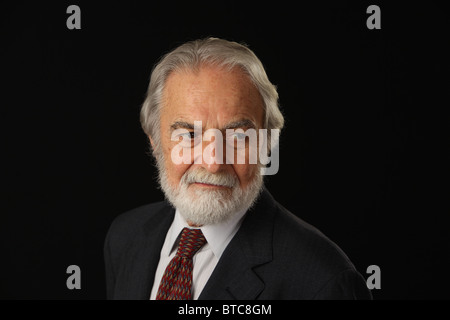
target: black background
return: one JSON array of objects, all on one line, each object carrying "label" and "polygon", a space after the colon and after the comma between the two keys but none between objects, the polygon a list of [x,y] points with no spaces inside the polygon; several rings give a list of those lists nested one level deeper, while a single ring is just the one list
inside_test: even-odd
[{"label": "black background", "polygon": [[[214,36],[247,43],[262,61],[272,82],[277,85],[287,125],[281,136],[280,171],[266,180],[267,187],[279,202],[297,215],[321,230],[344,250],[365,278],[367,266],[375,264],[381,267],[381,290],[372,290],[375,299],[449,299],[449,260],[448,116],[449,73],[447,68],[449,33],[448,16],[442,6],[432,2],[394,4],[362,1],[336,1],[307,3],[256,2],[252,4],[240,1],[218,3],[193,1],[139,4],[127,2],[99,4],[61,1],[57,4],[19,2],[1,6],[1,165],[2,192],[0,226],[0,299],[105,299],[102,245],[110,222],[123,211],[164,198],[155,181],[155,170],[147,153],[147,140],[139,125],[139,110],[144,98],[152,66],[160,56],[185,41],[208,36]],[[73,264],[81,266],[82,290],[68,290],[66,268]],[[66,9],[72,3],[81,7],[81,30],[68,30]],[[366,9],[372,3],[381,7],[381,30],[368,30]]]}]

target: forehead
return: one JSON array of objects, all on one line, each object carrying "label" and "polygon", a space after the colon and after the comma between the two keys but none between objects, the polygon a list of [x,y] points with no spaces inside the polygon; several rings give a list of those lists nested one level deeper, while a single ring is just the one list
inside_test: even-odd
[{"label": "forehead", "polygon": [[221,125],[228,121],[245,118],[249,118],[259,125],[262,125],[263,105],[262,99],[258,91],[249,78],[240,68],[234,68],[230,70],[214,66],[202,66],[199,70],[195,71],[189,70],[185,70],[174,72],[168,77],[163,94],[163,107],[161,113],[161,117],[194,121],[201,120]]}]

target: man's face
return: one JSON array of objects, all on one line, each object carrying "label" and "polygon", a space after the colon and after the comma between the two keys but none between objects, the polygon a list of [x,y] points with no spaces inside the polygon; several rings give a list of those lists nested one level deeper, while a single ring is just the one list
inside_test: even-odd
[{"label": "man's face", "polygon": [[[260,165],[248,163],[249,149],[245,154],[245,164],[227,164],[225,158],[219,163],[213,159],[199,163],[194,163],[194,146],[197,142],[192,141],[191,163],[174,164],[171,156],[173,148],[181,141],[172,141],[172,133],[177,129],[186,129],[193,134],[194,121],[202,121],[202,133],[209,129],[218,129],[222,131],[224,140],[223,148],[225,157],[226,129],[241,129],[245,131],[250,128],[257,129],[263,128],[263,102],[261,96],[248,77],[238,68],[228,71],[212,66],[204,66],[196,73],[188,70],[173,73],[168,77],[163,95],[163,102],[160,116],[161,138],[160,145],[163,157],[166,182],[172,189],[178,188],[185,174],[191,172],[202,172],[209,177],[217,176],[236,177],[237,187],[244,191],[255,181],[255,177],[259,174]],[[231,194],[233,187],[208,183],[190,182],[187,188],[194,202],[196,194],[212,192],[216,194]],[[201,141],[202,152],[212,141]],[[207,152],[203,152],[203,159],[211,155]],[[194,141],[198,141],[198,136]]]},{"label": "man's face", "polygon": [[[214,160],[212,164],[207,164],[203,160],[201,164],[185,164],[175,165],[171,159],[172,148],[180,142],[171,140],[171,136],[174,129],[179,128],[181,123],[186,123],[193,126],[195,121],[202,121],[203,132],[211,128],[222,130],[230,125],[247,120],[258,127],[254,129],[262,128],[263,114],[262,100],[257,90],[248,78],[241,70],[237,69],[230,72],[212,67],[202,67],[197,75],[190,71],[174,73],[167,80],[164,95],[164,101],[161,113],[161,144],[164,156],[169,182],[172,186],[178,185],[183,174],[188,170],[199,166],[213,174],[223,172],[234,174],[238,177],[241,188],[245,189],[253,177],[258,167],[254,164],[230,164],[217,164]],[[221,188],[213,186],[194,183],[191,188]],[[211,141],[203,141],[203,150]],[[184,128],[193,133],[193,128]],[[208,152],[204,152],[204,157],[208,156]],[[245,130],[249,127],[239,127]]]}]

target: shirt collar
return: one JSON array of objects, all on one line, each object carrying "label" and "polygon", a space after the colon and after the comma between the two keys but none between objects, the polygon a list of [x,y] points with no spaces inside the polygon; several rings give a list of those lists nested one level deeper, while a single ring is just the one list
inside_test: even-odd
[{"label": "shirt collar", "polygon": [[[207,242],[216,258],[219,259],[227,246],[238,230],[245,214],[246,210],[235,212],[235,214],[227,220],[216,224],[207,225],[200,227],[207,241]],[[185,227],[191,228],[181,214],[177,208],[176,210],[174,220],[170,229],[169,239],[170,239],[169,245],[165,254],[170,255],[172,251],[176,249],[182,229]]]}]

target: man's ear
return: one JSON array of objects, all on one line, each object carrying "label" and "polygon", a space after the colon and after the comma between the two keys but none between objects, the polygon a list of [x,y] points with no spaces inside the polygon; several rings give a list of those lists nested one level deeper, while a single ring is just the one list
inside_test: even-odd
[{"label": "man's ear", "polygon": [[155,146],[154,141],[150,135],[148,137],[150,141],[150,143],[152,147],[153,151],[155,148]]}]

